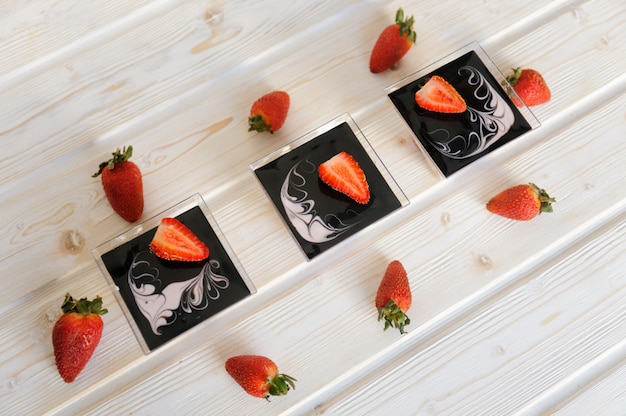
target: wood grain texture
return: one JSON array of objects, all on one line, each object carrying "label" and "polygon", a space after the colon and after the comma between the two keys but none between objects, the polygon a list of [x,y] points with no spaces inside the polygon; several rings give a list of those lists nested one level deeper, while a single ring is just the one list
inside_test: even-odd
[{"label": "wood grain texture", "polygon": [[[626,319],[624,268],[626,90],[626,5],[610,0],[568,1],[407,1],[360,0],[299,2],[276,0],[107,1],[0,2],[0,55],[5,57],[0,66],[0,139],[5,144],[0,160],[0,313],[0,337],[0,401],[8,414],[421,414],[620,414],[623,404]],[[195,193],[200,193],[259,292],[149,355],[143,355],[128,322],[91,255],[92,249],[131,227],[110,209],[99,180],[90,177],[115,148],[130,144],[135,148],[133,159],[144,174],[145,220]],[[478,41],[502,73],[518,65],[540,69],[552,89],[552,101],[532,109],[541,126],[444,180],[431,166],[385,95],[385,88],[473,41]],[[411,203],[314,260],[307,262],[251,172],[249,164],[344,113],[350,114]],[[74,383],[66,384],[57,375],[49,335],[67,291],[80,296],[102,295],[110,312],[105,317],[105,333],[93,359]],[[241,352],[271,356],[284,372],[298,378],[296,390],[269,403],[245,395],[222,368],[226,358]],[[409,272],[414,298],[408,335],[383,331],[372,302],[387,262],[400,258]],[[504,187],[532,180],[556,197],[555,211],[524,224],[489,215],[483,203]],[[415,16],[418,42],[395,70],[373,76],[367,69],[371,46],[400,6]],[[273,135],[246,132],[250,103],[272,88],[289,91],[292,103],[286,125]]]},{"label": "wood grain texture", "polygon": [[[626,334],[624,298],[625,282],[621,268],[604,267],[624,255],[624,246],[617,243],[624,239],[625,224],[623,215],[607,230],[562,253],[561,259],[549,261],[542,267],[520,278],[519,284],[488,307],[464,317],[464,322],[454,331],[432,344],[419,343],[396,359],[393,366],[388,366],[353,393],[324,409],[321,414],[353,414],[412,411],[427,414],[513,414],[528,406],[536,397],[556,384],[563,382],[571,372],[622,341]],[[394,385],[394,388],[382,389],[386,385]],[[537,409],[526,414],[538,414]]]},{"label": "wood grain texture", "polygon": [[113,26],[128,15],[138,18],[143,14],[138,12],[143,7],[149,5],[150,0],[137,0],[132,2],[114,1],[99,6],[96,14],[89,2],[50,2],[34,0],[27,1],[5,1],[0,7],[0,36],[1,46],[0,53],[12,59],[4,59],[0,67],[0,75],[5,76],[22,71],[26,67],[41,65],[45,57],[57,54],[64,49],[70,49],[72,44],[93,36],[94,32],[101,32],[106,26]]},{"label": "wood grain texture", "polygon": [[[619,414],[625,407],[623,391],[626,386],[626,382],[624,382],[624,371],[626,371],[623,361],[614,368],[606,372],[605,376],[586,388],[582,393],[557,408],[549,409],[546,414],[562,415],[573,414],[586,414],[591,415],[614,414]],[[623,347],[620,356],[624,357]]]}]

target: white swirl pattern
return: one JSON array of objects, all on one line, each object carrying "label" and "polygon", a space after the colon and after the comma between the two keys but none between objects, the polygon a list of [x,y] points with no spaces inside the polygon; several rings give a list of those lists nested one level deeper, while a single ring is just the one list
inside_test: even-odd
[{"label": "white swirl pattern", "polygon": [[509,131],[515,120],[515,115],[505,100],[490,84],[477,69],[471,66],[464,66],[458,69],[458,75],[467,74],[469,85],[475,87],[473,94],[483,105],[483,109],[476,109],[468,106],[469,118],[471,122],[479,124],[477,130],[473,130],[454,135],[447,129],[438,129],[428,132],[431,137],[431,142],[439,152],[448,157],[455,159],[462,159],[471,157],[480,153],[492,145]]},{"label": "white swirl pattern", "polygon": [[[321,243],[331,241],[349,229],[352,225],[345,225],[336,216],[332,215],[327,216],[328,219],[334,219],[342,225],[341,227],[336,227],[330,224],[319,216],[314,209],[316,202],[312,199],[308,199],[308,193],[302,188],[306,183],[306,179],[296,170],[302,161],[300,161],[291,168],[284,181],[281,188],[280,197],[281,202],[289,220],[295,229],[302,238],[311,243]],[[290,194],[290,189],[299,193],[299,197]],[[307,164],[311,165],[314,171],[315,165],[307,161]]]},{"label": "white swirl pattern", "polygon": [[160,328],[172,324],[181,313],[191,313],[195,310],[203,310],[208,307],[210,300],[217,300],[220,296],[220,290],[227,289],[230,283],[228,278],[215,272],[221,267],[218,260],[209,260],[203,267],[198,275],[185,281],[170,283],[157,294],[157,288],[161,283],[159,276],[159,269],[150,265],[149,261],[139,259],[140,251],[134,258],[128,273],[128,283],[138,308],[148,321],[154,334],[161,335]]}]

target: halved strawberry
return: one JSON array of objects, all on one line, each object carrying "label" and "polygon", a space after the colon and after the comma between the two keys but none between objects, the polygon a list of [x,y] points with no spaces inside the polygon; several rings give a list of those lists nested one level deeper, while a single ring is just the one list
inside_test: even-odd
[{"label": "halved strawberry", "polygon": [[318,169],[319,176],[321,180],[335,190],[346,195],[361,204],[367,204],[370,199],[370,193],[368,184],[364,173],[357,161],[349,154],[345,152],[340,152],[319,166]]},{"label": "halved strawberry", "polygon": [[152,252],[157,256],[165,260],[182,261],[199,261],[208,258],[209,254],[209,249],[192,231],[177,219],[168,217],[161,220],[154,237],[149,246]]},{"label": "halved strawberry", "polygon": [[465,111],[467,107],[465,101],[452,85],[440,76],[434,75],[427,81],[421,89],[416,92],[415,97],[416,103],[421,107],[427,110],[442,113],[461,113]]}]

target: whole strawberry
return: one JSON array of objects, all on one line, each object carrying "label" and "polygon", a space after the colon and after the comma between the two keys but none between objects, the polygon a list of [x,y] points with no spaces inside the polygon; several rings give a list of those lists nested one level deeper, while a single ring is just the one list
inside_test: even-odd
[{"label": "whole strawberry", "polygon": [[225,369],[238,384],[249,394],[255,397],[264,398],[268,400],[270,395],[278,396],[287,394],[290,388],[295,388],[294,378],[284,374],[279,374],[276,364],[270,359],[262,356],[252,355],[242,355],[229,358],[225,364]]},{"label": "whole strawberry", "polygon": [[290,104],[290,96],[285,91],[274,91],[264,95],[255,101],[251,108],[249,119],[249,131],[253,131],[261,132],[268,131],[272,133],[279,130],[283,125],[287,116]]},{"label": "whole strawberry", "polygon": [[74,381],[90,359],[101,338],[103,327],[102,315],[108,311],[102,308],[102,298],[98,296],[92,302],[84,298],[76,301],[68,292],[62,305],[63,314],[54,325],[52,333],[52,341],[57,369],[64,381],[68,383]]},{"label": "whole strawberry", "polygon": [[[531,69],[525,69],[515,68],[513,70],[513,74],[508,76],[507,80],[511,85],[521,100],[528,106],[535,106],[549,101],[551,97],[551,93],[543,77],[538,71]],[[514,101],[516,105],[520,107],[520,103],[515,100]]]},{"label": "whole strawberry", "polygon": [[533,219],[542,212],[553,212],[552,203],[557,201],[550,197],[545,190],[540,188],[531,182],[530,184],[518,185],[507,189],[501,192],[489,200],[486,205],[487,210],[498,215],[511,219],[525,221]]},{"label": "whole strawberry", "polygon": [[385,323],[384,330],[393,327],[397,328],[401,334],[405,333],[404,327],[410,324],[410,320],[406,314],[412,303],[412,295],[406,271],[400,261],[394,260],[389,264],[381,281],[375,299],[375,304],[378,311],[378,320],[384,319]]},{"label": "whole strawberry", "polygon": [[370,58],[370,62],[369,66],[372,73],[381,73],[395,66],[414,44],[416,40],[416,34],[413,29],[414,20],[413,15],[405,20],[402,8],[399,8],[396,14],[395,23],[385,28],[379,36],[373,48]]},{"label": "whole strawberry", "polygon": [[113,157],[107,161],[100,164],[99,169],[92,177],[96,177],[102,174],[101,179],[105,194],[112,208],[124,219],[129,222],[136,222],[141,216],[143,211],[144,203],[142,177],[141,173],[136,164],[128,160],[132,155],[132,146],[124,147],[121,152],[119,148],[113,153]]}]

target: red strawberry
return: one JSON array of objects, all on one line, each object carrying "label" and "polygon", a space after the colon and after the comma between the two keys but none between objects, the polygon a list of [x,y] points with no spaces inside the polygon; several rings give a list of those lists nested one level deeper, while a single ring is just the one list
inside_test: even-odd
[{"label": "red strawberry", "polygon": [[101,338],[103,327],[103,322],[100,316],[107,313],[107,309],[102,309],[102,298],[98,296],[92,302],[86,299],[74,300],[68,292],[62,306],[63,314],[54,325],[52,333],[52,341],[57,369],[64,381],[68,383],[74,381],[90,359]]},{"label": "red strawberry", "polygon": [[427,110],[442,113],[463,113],[467,108],[464,100],[452,85],[440,76],[434,75],[416,92],[415,97],[416,103],[421,107]]},{"label": "red strawberry", "polygon": [[278,396],[287,394],[291,387],[295,389],[295,381],[298,381],[290,376],[283,374],[279,374],[276,364],[268,358],[262,356],[250,355],[233,356],[227,360],[225,364],[225,369],[238,384],[249,394],[255,397],[264,398],[268,400],[270,395]]},{"label": "red strawberry", "polygon": [[141,217],[144,205],[142,178],[141,173],[137,165],[127,160],[132,156],[132,146],[127,146],[120,152],[119,148],[112,154],[113,158],[99,165],[99,170],[91,177],[96,177],[102,173],[101,179],[105,194],[112,208],[124,219],[129,222],[135,222]]},{"label": "red strawberry", "polygon": [[[551,96],[551,93],[544,79],[540,73],[532,69],[525,69],[515,68],[513,74],[507,77],[507,81],[511,84],[519,97],[528,106],[532,106],[542,104],[550,100]],[[514,103],[518,106],[522,105],[514,99]]]},{"label": "red strawberry", "polygon": [[388,266],[382,279],[377,292],[375,300],[375,304],[378,310],[378,320],[385,319],[385,330],[391,327],[398,328],[401,334],[405,333],[404,326],[410,324],[410,320],[406,314],[412,303],[412,295],[406,271],[400,261],[394,260]]},{"label": "red strawberry", "polygon": [[346,195],[361,204],[367,204],[370,199],[370,193],[368,184],[364,173],[357,161],[349,154],[345,152],[340,152],[319,166],[318,169],[319,176],[321,180],[335,190]]},{"label": "red strawberry", "polygon": [[370,71],[373,73],[381,73],[395,66],[414,44],[416,40],[416,34],[413,29],[414,18],[412,16],[404,20],[404,12],[400,7],[396,14],[395,23],[385,28],[379,36],[373,48],[370,58]]},{"label": "red strawberry", "polygon": [[152,241],[149,246],[152,252],[158,257],[166,260],[177,261],[199,261],[208,258],[209,254],[209,249],[191,230],[175,218],[162,218]]},{"label": "red strawberry", "polygon": [[532,219],[542,212],[552,212],[552,208],[551,203],[556,201],[550,197],[544,189],[541,189],[531,182],[529,185],[519,185],[506,189],[495,196],[486,204],[486,208],[491,212],[504,217],[515,220],[522,220],[524,221]]},{"label": "red strawberry", "polygon": [[268,131],[272,133],[279,130],[285,122],[288,112],[290,104],[290,98],[287,92],[280,91],[274,91],[264,95],[254,102],[251,108],[249,119],[249,131],[254,131],[261,132]]}]

